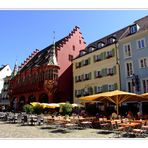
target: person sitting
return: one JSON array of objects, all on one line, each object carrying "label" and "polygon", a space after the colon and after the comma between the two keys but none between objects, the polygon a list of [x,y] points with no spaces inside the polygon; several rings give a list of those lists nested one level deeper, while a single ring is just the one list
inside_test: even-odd
[{"label": "person sitting", "polygon": [[111,116],[111,119],[114,119],[112,120],[117,119],[117,117],[118,117],[116,112],[113,112]]},{"label": "person sitting", "polygon": [[133,119],[133,115],[131,111],[128,111],[127,118],[129,119]]},{"label": "person sitting", "polygon": [[142,115],[140,111],[138,111],[137,114],[137,118],[138,120],[142,118]]}]

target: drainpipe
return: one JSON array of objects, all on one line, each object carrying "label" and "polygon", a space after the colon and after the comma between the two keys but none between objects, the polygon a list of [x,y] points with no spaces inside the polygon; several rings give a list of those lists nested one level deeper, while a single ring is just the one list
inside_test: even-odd
[{"label": "drainpipe", "polygon": [[118,50],[117,52],[118,48],[117,42],[116,40],[115,44],[116,58],[116,65],[118,65],[119,79],[119,90],[121,90],[121,82],[120,69],[120,65],[119,61]]}]

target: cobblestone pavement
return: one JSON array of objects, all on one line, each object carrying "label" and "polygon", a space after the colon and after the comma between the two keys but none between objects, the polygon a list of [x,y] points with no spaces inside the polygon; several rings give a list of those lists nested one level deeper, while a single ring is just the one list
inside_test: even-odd
[{"label": "cobblestone pavement", "polygon": [[98,134],[98,129],[82,129],[80,130],[76,129],[72,129],[74,130],[68,129],[56,128],[49,125],[34,126],[29,126],[25,125],[23,126],[19,124],[15,124],[3,122],[0,121],[0,138],[55,138],[76,138],[110,138],[114,136],[114,134],[113,133],[107,134]]}]

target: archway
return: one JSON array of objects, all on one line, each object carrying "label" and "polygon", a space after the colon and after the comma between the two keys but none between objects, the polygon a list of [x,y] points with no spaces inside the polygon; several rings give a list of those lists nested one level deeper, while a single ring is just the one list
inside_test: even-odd
[{"label": "archway", "polygon": [[32,102],[36,102],[36,97],[32,95],[31,94],[28,98],[28,104],[30,104]]},{"label": "archway", "polygon": [[39,102],[42,103],[48,103],[48,95],[44,93],[45,94],[41,94],[39,98]]},{"label": "archway", "polygon": [[25,98],[26,97],[22,96],[19,98],[18,107],[19,111],[23,111],[23,107],[25,104]]}]

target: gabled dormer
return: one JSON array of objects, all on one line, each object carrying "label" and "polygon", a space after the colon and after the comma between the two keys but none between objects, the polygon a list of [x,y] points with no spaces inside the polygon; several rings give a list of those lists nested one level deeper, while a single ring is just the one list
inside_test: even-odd
[{"label": "gabled dormer", "polygon": [[113,36],[112,36],[107,39],[107,43],[110,44],[114,43],[116,40],[117,39]]},{"label": "gabled dormer", "polygon": [[89,53],[95,50],[95,47],[91,46],[90,45],[87,49],[88,54]]},{"label": "gabled dormer", "polygon": [[80,56],[82,56],[86,54],[86,51],[85,50],[81,50],[79,53]]},{"label": "gabled dormer", "polygon": [[101,48],[105,46],[105,43],[103,42],[98,42],[97,44],[97,48]]},{"label": "gabled dormer", "polygon": [[138,24],[134,24],[130,26],[130,34],[133,34],[137,32],[140,28]]}]

